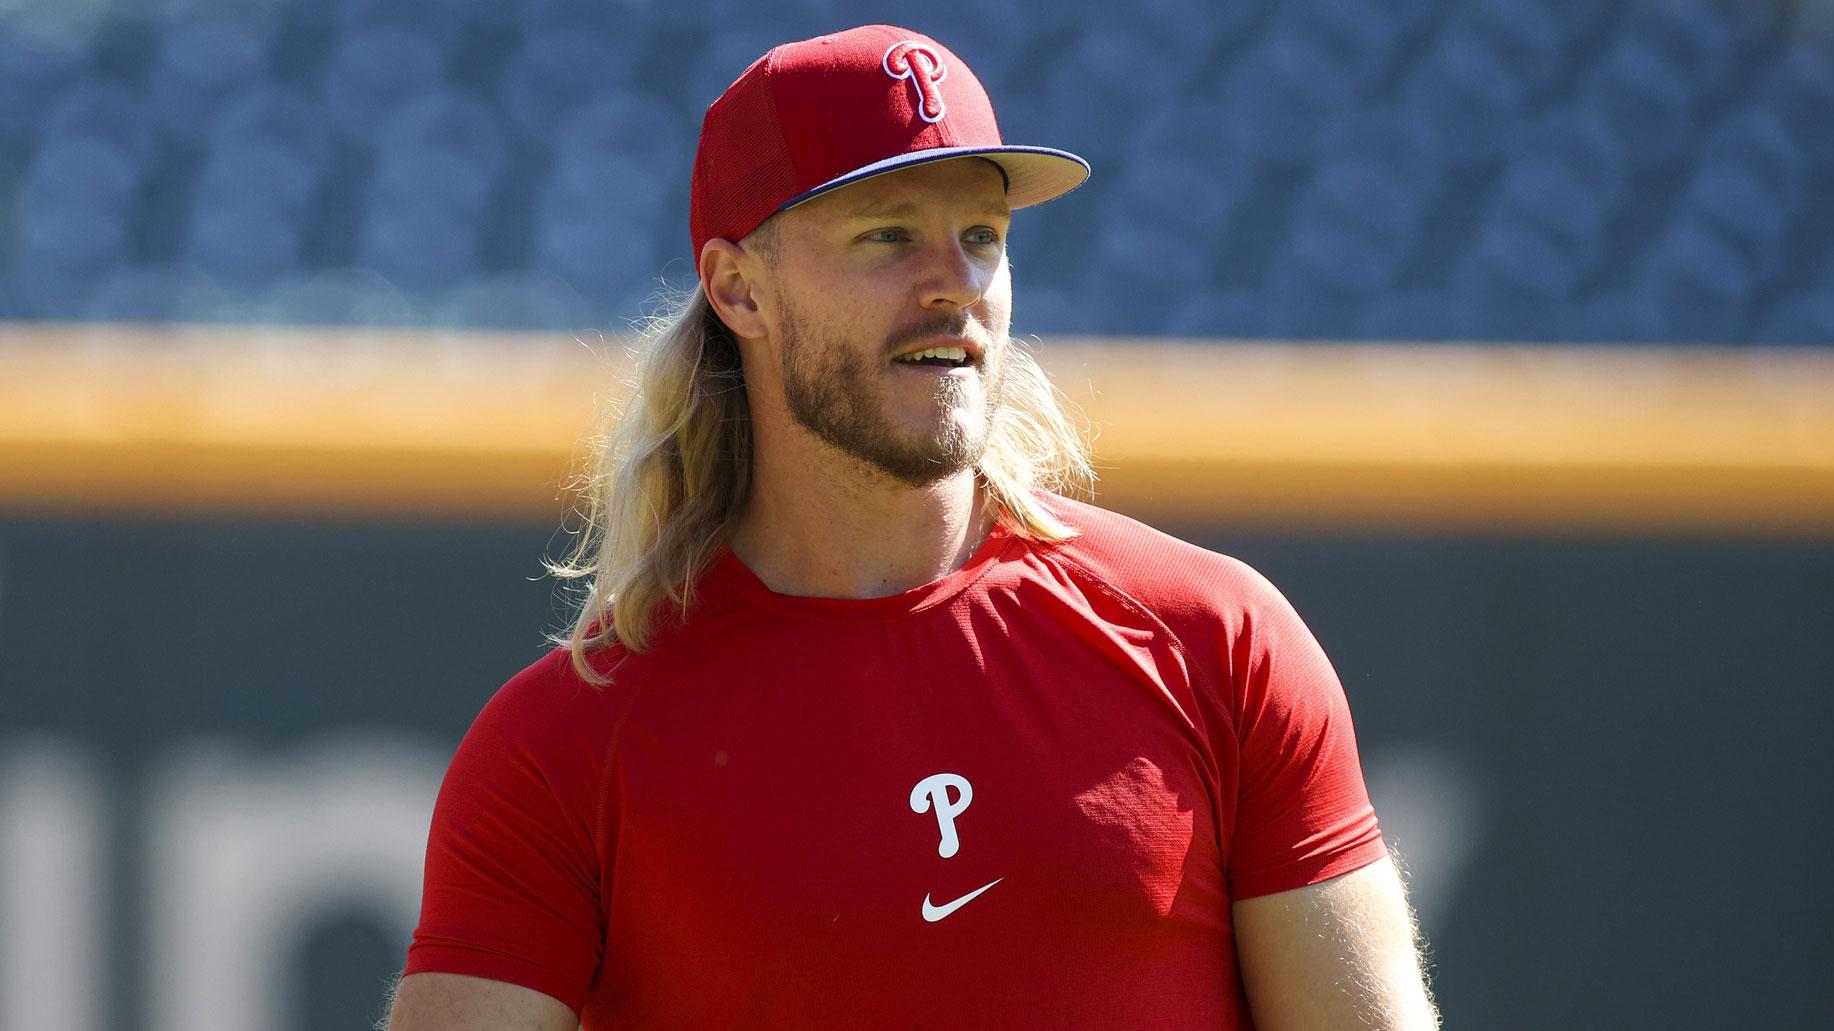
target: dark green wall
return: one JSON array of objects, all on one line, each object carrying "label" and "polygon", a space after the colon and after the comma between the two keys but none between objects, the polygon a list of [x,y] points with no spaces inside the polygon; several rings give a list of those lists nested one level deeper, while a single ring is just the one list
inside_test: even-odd
[{"label": "dark green wall", "polygon": [[[1387,535],[1278,536],[1186,527],[1186,537],[1253,562],[1289,595],[1331,654],[1347,686],[1379,810],[1413,869],[1449,1026],[1490,1029],[1804,1027],[1824,1018],[1834,890],[1820,869],[1834,842],[1834,561],[1832,543]],[[58,754],[92,776],[101,828],[106,1027],[165,1031],[148,984],[167,977],[158,903],[164,868],[149,859],[168,824],[175,772],[223,750],[239,757],[223,769],[320,770],[400,759],[411,804],[491,690],[544,648],[541,635],[565,619],[538,561],[560,543],[548,527],[0,521],[0,772],[21,754]],[[363,1027],[405,943],[400,911],[330,894],[286,940],[275,1029]],[[0,806],[46,784],[16,774]],[[227,774],[192,800],[231,797]],[[424,838],[424,817],[402,833]]]}]

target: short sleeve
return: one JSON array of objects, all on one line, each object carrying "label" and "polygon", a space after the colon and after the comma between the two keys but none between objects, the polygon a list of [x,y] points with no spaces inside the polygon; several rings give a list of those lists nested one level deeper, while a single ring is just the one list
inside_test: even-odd
[{"label": "short sleeve", "polygon": [[1341,683],[1320,645],[1290,604],[1270,582],[1242,565],[1243,615],[1229,644],[1239,761],[1237,805],[1227,870],[1232,898],[1241,899],[1298,888],[1346,874],[1384,857],[1387,853],[1362,774],[1349,708]]},{"label": "short sleeve", "polygon": [[590,722],[577,719],[562,699],[577,694],[577,686],[559,685],[551,656],[504,686],[485,707],[461,743],[444,778],[432,818],[427,851],[421,917],[408,952],[406,973],[447,972],[509,982],[546,993],[579,1013],[586,1002],[604,942],[598,838],[599,808],[605,747],[577,728]]}]

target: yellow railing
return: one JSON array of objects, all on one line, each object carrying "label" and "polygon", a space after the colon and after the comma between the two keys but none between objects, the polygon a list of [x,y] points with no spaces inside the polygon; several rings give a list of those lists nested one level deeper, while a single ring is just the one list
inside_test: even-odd
[{"label": "yellow railing", "polygon": [[[1038,355],[1095,426],[1103,504],[1153,520],[1267,527],[1432,527],[1507,530],[1834,533],[1834,350],[1552,347],[1047,340]],[[36,326],[0,326],[0,513],[555,519],[597,405],[617,392],[623,369],[621,341],[552,335],[217,327]]]}]

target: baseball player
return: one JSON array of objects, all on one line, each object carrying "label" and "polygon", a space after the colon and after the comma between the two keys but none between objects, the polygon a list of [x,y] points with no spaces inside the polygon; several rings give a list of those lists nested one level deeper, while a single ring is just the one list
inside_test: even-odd
[{"label": "baseball player", "polygon": [[700,283],[688,303],[645,337],[639,388],[604,452],[582,548],[569,568],[590,590],[571,640],[515,677],[486,705],[454,757],[432,819],[422,913],[388,1024],[394,1029],[945,1027],[1321,1029],[1437,1027],[1406,902],[1365,790],[1344,694],[1325,654],[1276,588],[1245,565],[1061,495],[1089,472],[1082,446],[1036,363],[1008,336],[1012,291],[1005,246],[1013,211],[1073,190],[1089,170],[1074,154],[1002,143],[988,98],[969,67],[937,41],[878,24],[777,47],[746,69],[706,113],[693,174],[690,224]]}]

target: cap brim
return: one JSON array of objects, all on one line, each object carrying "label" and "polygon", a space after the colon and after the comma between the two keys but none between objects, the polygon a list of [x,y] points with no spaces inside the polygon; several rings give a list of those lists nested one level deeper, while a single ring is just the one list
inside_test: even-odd
[{"label": "cap brim", "polygon": [[1090,175],[1090,167],[1084,159],[1068,152],[1047,148],[1018,146],[932,148],[903,154],[868,165],[815,187],[786,201],[778,210],[786,210],[833,190],[870,178],[915,165],[964,157],[982,157],[999,165],[1006,172],[1008,205],[1015,210],[1044,202],[1063,195],[1083,184]]}]

